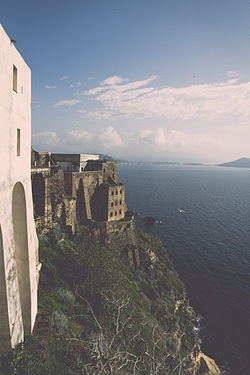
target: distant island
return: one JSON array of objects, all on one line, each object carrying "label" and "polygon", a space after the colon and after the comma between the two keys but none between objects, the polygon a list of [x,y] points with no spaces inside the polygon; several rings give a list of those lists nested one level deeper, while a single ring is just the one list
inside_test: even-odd
[{"label": "distant island", "polygon": [[224,167],[229,167],[246,168],[250,168],[250,158],[242,158],[229,162],[221,164],[218,165]]}]

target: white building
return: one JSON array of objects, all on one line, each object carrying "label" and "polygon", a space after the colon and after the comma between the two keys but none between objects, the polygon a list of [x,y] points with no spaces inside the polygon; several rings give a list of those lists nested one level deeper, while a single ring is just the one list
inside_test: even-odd
[{"label": "white building", "polygon": [[31,185],[30,156],[31,152],[31,71],[0,24],[0,354],[11,348],[24,339],[24,335],[31,333],[35,320],[37,309],[38,250],[38,244],[33,216],[33,207]]},{"label": "white building", "polygon": [[99,160],[99,155],[95,154],[70,154],[56,153],[52,153],[51,155],[54,160],[55,160],[56,164],[60,166],[63,170],[65,172],[83,172],[87,163],[88,160]]}]

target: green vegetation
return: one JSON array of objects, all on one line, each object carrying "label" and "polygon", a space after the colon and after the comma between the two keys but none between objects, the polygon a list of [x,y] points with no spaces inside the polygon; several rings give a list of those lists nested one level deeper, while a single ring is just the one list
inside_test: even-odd
[{"label": "green vegetation", "polygon": [[191,355],[197,351],[197,340],[192,321],[192,315],[185,297],[185,289],[159,240],[143,232],[138,230],[138,245],[141,262],[140,268],[129,268],[126,252],[119,255],[96,243],[85,228],[72,239],[63,233],[59,225],[48,234],[39,236],[40,250],[40,259],[42,266],[39,289],[39,312],[53,313],[52,326],[46,356],[40,351],[38,339],[31,337],[0,359],[0,375],[13,374],[19,375],[68,374],[100,375],[109,374],[138,374],[142,375],[193,374]]}]

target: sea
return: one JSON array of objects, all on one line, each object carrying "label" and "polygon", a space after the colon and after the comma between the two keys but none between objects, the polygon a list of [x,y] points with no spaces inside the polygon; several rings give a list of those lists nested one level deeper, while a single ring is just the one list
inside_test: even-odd
[{"label": "sea", "polygon": [[[136,213],[135,219],[137,226],[149,233],[161,239],[180,277],[186,285],[189,301],[197,315],[201,348],[206,354],[214,359],[225,375],[250,375],[250,169],[207,166],[139,164],[119,164],[118,171],[120,181],[126,184],[126,200],[128,207]],[[157,221],[152,225],[144,224],[145,216],[152,216]]]}]

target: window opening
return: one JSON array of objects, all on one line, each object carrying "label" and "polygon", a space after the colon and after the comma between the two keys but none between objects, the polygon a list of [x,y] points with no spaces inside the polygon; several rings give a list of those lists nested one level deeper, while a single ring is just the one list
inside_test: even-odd
[{"label": "window opening", "polygon": [[117,216],[117,210],[115,213],[115,216]]},{"label": "window opening", "polygon": [[113,215],[112,211],[110,214],[110,217],[114,216]]},{"label": "window opening", "polygon": [[13,65],[13,89],[17,94],[17,69],[15,65]]},{"label": "window opening", "polygon": [[20,149],[21,135],[21,130],[19,129],[17,129],[17,156],[20,156]]},{"label": "window opening", "polygon": [[114,205],[113,201],[112,203],[111,201],[111,207],[115,206]]}]

